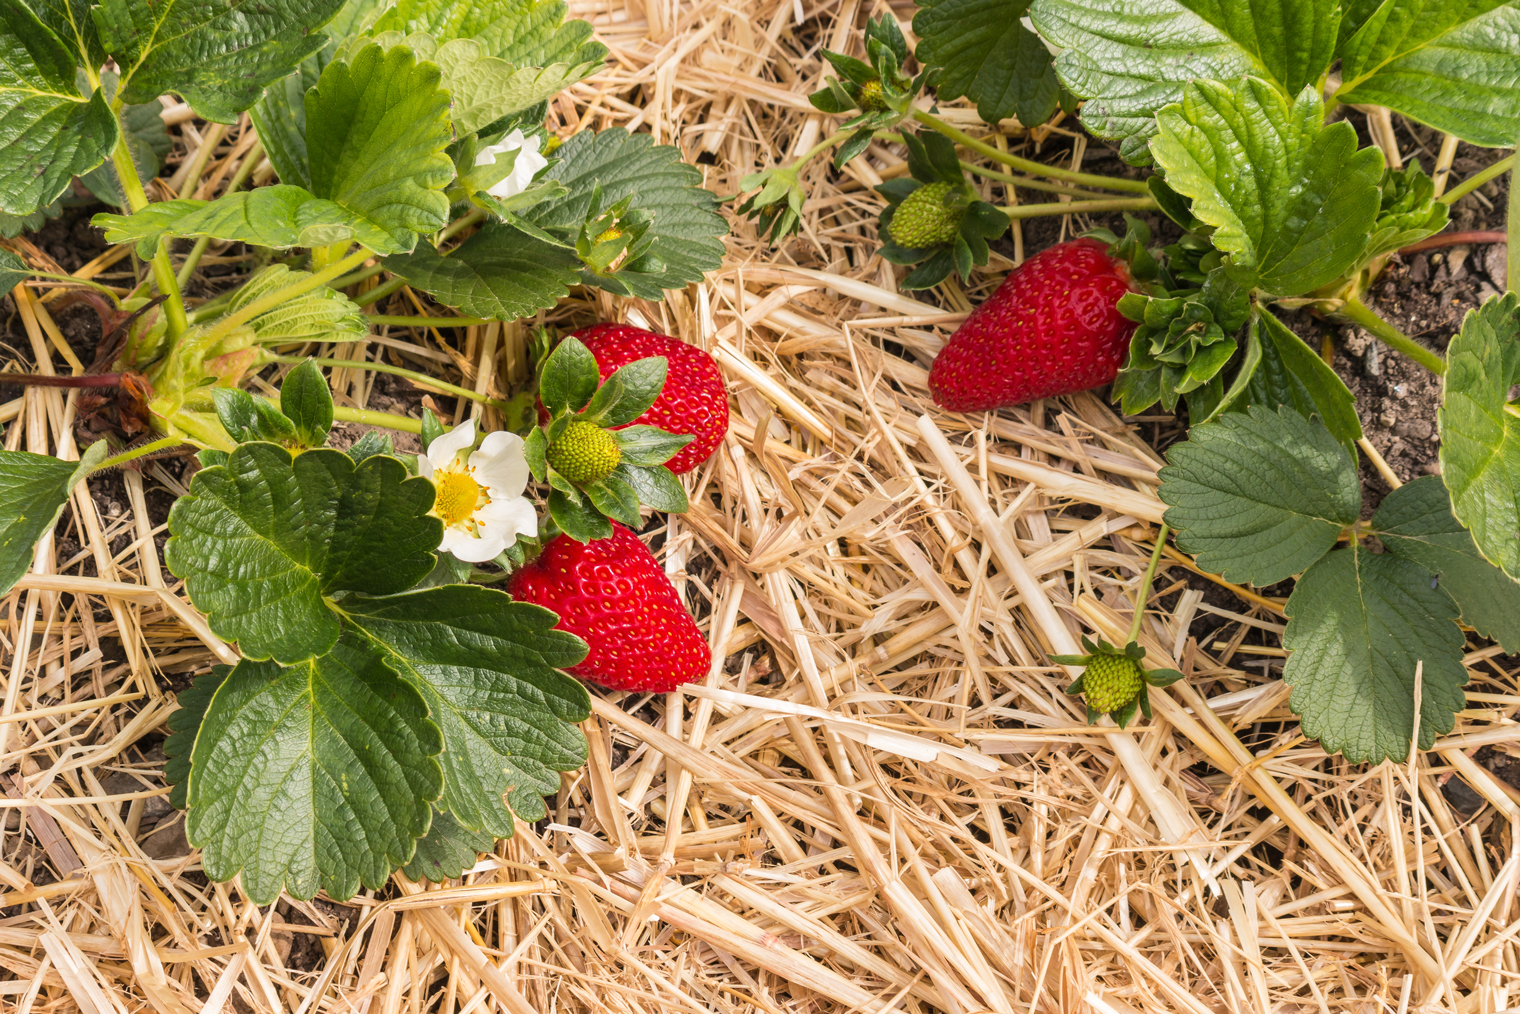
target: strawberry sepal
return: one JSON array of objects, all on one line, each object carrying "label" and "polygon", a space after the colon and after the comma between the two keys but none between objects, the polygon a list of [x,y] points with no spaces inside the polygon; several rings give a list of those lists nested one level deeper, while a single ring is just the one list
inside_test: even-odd
[{"label": "strawberry sepal", "polygon": [[1151,687],[1165,687],[1185,677],[1180,672],[1170,669],[1147,670],[1141,665],[1146,650],[1133,640],[1120,649],[1101,638],[1095,643],[1084,634],[1082,644],[1088,655],[1049,655],[1053,663],[1065,666],[1083,666],[1083,672],[1065,690],[1065,694],[1084,696],[1088,724],[1093,724],[1105,714],[1109,714],[1120,728],[1125,728],[1139,710],[1148,720],[1153,716],[1147,690]]}]

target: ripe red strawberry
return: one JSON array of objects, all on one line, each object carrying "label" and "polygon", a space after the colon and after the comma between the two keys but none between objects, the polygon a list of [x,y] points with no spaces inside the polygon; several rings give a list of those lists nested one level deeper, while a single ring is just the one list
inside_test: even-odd
[{"label": "ripe red strawberry", "polygon": [[1124,360],[1135,325],[1118,312],[1117,302],[1130,288],[1128,265],[1110,255],[1104,243],[1083,237],[1041,251],[1011,272],[997,290],[964,321],[933,362],[928,381],[933,400],[944,409],[964,412],[986,410],[1083,390],[1112,382]]},{"label": "ripe red strawberry", "polygon": [[662,356],[669,362],[666,386],[651,407],[629,425],[651,425],[676,434],[692,434],[695,438],[665,464],[670,471],[678,475],[699,466],[711,455],[726,434],[729,418],[728,400],[720,372],[710,356],[698,348],[670,337],[623,324],[601,323],[574,333],[596,357],[602,381],[623,365],[642,358]]},{"label": "ripe red strawberry", "polygon": [[512,574],[507,587],[514,599],[544,606],[561,614],[557,627],[585,639],[590,649],[586,660],[569,670],[581,678],[617,690],[664,693],[684,683],[704,680],[711,663],[711,651],[662,568],[636,535],[615,521],[611,537],[582,544],[562,534],[550,541],[541,555]]}]

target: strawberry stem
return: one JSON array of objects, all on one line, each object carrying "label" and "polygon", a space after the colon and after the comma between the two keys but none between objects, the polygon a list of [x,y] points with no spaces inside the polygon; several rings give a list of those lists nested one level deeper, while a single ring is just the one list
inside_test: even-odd
[{"label": "strawberry stem", "polygon": [[121,385],[123,373],[68,375],[51,375],[8,373],[0,373],[0,385],[32,386],[62,388],[90,388],[117,387]]},{"label": "strawberry stem", "polygon": [[1154,549],[1137,594],[1132,623],[1126,644],[1135,642],[1140,632],[1146,605],[1148,601],[1154,577],[1167,540],[1168,527],[1163,521],[1159,527]]},{"label": "strawberry stem", "polygon": [[1009,154],[956,128],[925,111],[916,110],[913,115],[914,119],[956,142],[997,162],[1026,173],[1104,189],[1148,194],[1149,189],[1145,181],[1124,179],[1061,169]]},{"label": "strawberry stem", "polygon": [[1399,249],[1397,253],[1404,255],[1461,244],[1489,244],[1506,242],[1506,233],[1498,231],[1470,231],[1449,233],[1432,236]]},{"label": "strawberry stem", "polygon": [[[344,360],[325,358],[311,359],[317,366],[348,369],[358,369],[395,375],[454,396],[466,398],[502,410],[509,408],[508,403],[468,389],[442,381],[427,375],[385,363],[361,360]],[[274,355],[265,355],[264,361],[293,365],[307,361],[307,357]]]},{"label": "strawberry stem", "polygon": [[1138,198],[1119,198],[1007,206],[1000,208],[1011,220],[1070,214],[1156,210],[1158,206],[1152,197]]},{"label": "strawberry stem", "polygon": [[167,436],[143,445],[129,449],[119,454],[106,458],[96,467],[96,471],[118,467],[131,461],[150,456],[157,453],[183,444],[185,441],[176,436]]},{"label": "strawberry stem", "polygon": [[1497,161],[1483,170],[1465,180],[1457,186],[1441,196],[1438,200],[1448,205],[1453,205],[1459,199],[1478,187],[1509,170],[1512,166],[1514,161],[1514,154]]},{"label": "strawberry stem", "polygon": [[333,409],[334,421],[360,423],[420,435],[422,430],[421,421],[406,417],[378,411],[353,408],[335,405]]},{"label": "strawberry stem", "polygon": [[[169,339],[175,340],[187,329],[188,323],[182,295],[166,246],[160,242],[151,263],[153,277],[160,293],[165,297],[164,311]],[[148,206],[149,201],[127,144],[128,132],[123,128],[111,154],[111,158],[130,212],[135,213]]]},{"label": "strawberry stem", "polygon": [[1096,190],[1087,190],[1044,181],[1027,176],[1020,176],[1004,173],[962,160],[961,165],[964,170],[979,176],[1022,188],[1071,197],[1075,199],[1107,199],[1109,195]]},{"label": "strawberry stem", "polygon": [[1439,376],[1444,375],[1447,369],[1445,361],[1438,355],[1418,344],[1365,305],[1357,297],[1351,297],[1344,302],[1339,312],[1340,315],[1361,327],[1372,335]]}]

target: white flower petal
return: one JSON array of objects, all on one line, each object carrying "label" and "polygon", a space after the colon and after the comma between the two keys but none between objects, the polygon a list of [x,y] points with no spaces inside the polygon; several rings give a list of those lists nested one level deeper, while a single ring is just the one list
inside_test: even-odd
[{"label": "white flower petal", "polygon": [[548,164],[547,159],[538,153],[542,139],[537,136],[525,138],[520,128],[515,128],[501,141],[487,149],[502,151],[517,149],[517,155],[510,173],[487,191],[490,195],[503,200],[517,195],[527,188],[536,174]]},{"label": "white flower petal", "polygon": [[434,473],[434,468],[432,462],[425,454],[417,456],[417,466],[418,474],[422,477],[431,479]]},{"label": "white flower petal", "polygon": [[538,530],[537,515],[532,503],[525,496],[506,499],[495,499],[475,512],[474,519],[484,532],[500,536],[510,545],[520,536],[536,536]]},{"label": "white flower petal", "polygon": [[524,450],[524,441],[517,434],[506,431],[496,431],[486,435],[480,448],[471,455],[468,463],[475,471],[475,480],[488,488],[493,499],[517,497],[521,495],[527,483],[529,473]]},{"label": "white flower petal", "polygon": [[428,447],[426,456],[435,468],[446,468],[452,464],[458,452],[473,445],[475,437],[474,419],[466,419],[461,425],[435,439]]},{"label": "white flower petal", "polygon": [[507,543],[500,536],[488,536],[484,538],[477,538],[457,529],[451,528],[446,530],[440,547],[441,551],[449,552],[461,561],[473,563],[486,562],[493,559],[506,548]]}]

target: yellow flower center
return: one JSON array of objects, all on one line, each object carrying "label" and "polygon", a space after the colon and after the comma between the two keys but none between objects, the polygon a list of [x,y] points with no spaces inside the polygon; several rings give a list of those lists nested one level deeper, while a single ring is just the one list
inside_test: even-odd
[{"label": "yellow flower center", "polygon": [[482,493],[482,488],[467,470],[450,470],[438,473],[435,477],[436,493],[434,512],[448,526],[456,526],[471,519],[476,509]]}]

